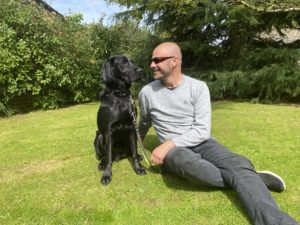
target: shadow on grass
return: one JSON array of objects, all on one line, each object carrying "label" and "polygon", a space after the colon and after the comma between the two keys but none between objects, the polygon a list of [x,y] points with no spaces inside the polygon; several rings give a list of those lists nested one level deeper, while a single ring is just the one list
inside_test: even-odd
[{"label": "shadow on grass", "polygon": [[[194,183],[190,181],[184,179],[178,176],[168,173],[163,172],[162,175],[163,180],[166,186],[167,187],[171,189],[178,190],[184,190],[190,192],[206,192],[206,193],[218,191],[222,192],[230,201],[241,214],[251,223],[248,216],[245,211],[235,191],[229,188],[224,189],[215,187],[202,185],[198,183]],[[159,141],[156,135],[147,135],[145,143],[145,148],[147,149],[151,149],[151,152],[156,145],[157,146],[159,145]],[[158,167],[154,167],[154,169],[147,170],[150,172],[155,173],[161,173],[160,168]]]},{"label": "shadow on grass", "polygon": [[157,136],[158,135],[154,135],[148,134],[145,139],[144,146],[145,144],[145,148],[151,151],[157,146],[160,144],[160,143]]},{"label": "shadow on grass", "polygon": [[162,176],[163,180],[167,187],[172,189],[179,190],[183,190],[193,192],[206,192],[206,193],[219,191],[223,193],[230,201],[234,206],[249,222],[251,225],[251,222],[249,218],[240,201],[236,192],[230,188],[225,188],[225,189],[209,186],[207,186],[191,182],[175,175],[171,174],[167,173],[169,174],[162,174]]}]

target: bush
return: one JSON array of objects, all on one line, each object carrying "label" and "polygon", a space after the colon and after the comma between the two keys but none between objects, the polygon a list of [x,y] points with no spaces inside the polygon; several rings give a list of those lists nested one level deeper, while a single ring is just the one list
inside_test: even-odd
[{"label": "bush", "polygon": [[[0,23],[0,116],[21,112],[26,112],[35,109],[54,109],[71,104],[86,102],[98,99],[98,94],[103,88],[101,77],[102,62],[113,54],[125,54],[142,67],[146,66],[140,62],[147,63],[149,55],[144,53],[149,47],[147,40],[151,43],[151,38],[146,30],[140,29],[134,22],[124,22],[108,27],[102,26],[102,20],[92,24],[82,24],[82,14],[73,14],[62,19],[54,16],[35,4],[25,4],[20,1],[12,1],[0,0],[1,7],[0,12],[1,16]],[[140,85],[133,86],[133,93],[138,92]]]},{"label": "bush", "polygon": [[276,102],[288,100],[291,101],[299,101],[300,97],[300,72],[299,68],[290,66],[286,64],[272,64],[263,68],[253,73],[253,80],[251,84],[252,88],[254,91],[256,96],[258,96],[258,99],[266,101],[276,101]]},{"label": "bush", "polygon": [[287,66],[287,64],[270,64],[272,65],[267,65],[258,70],[246,71],[237,70],[233,71],[188,71],[194,77],[206,81],[210,89],[212,99],[224,99],[228,98],[235,99],[256,99],[256,101],[269,102],[291,101],[299,103],[300,95],[300,69],[294,66]]},{"label": "bush", "polygon": [[0,115],[6,115],[19,112],[29,111],[33,109],[52,109],[79,102],[91,101],[96,98],[95,92],[100,91],[100,87],[99,65],[101,61],[97,63],[93,58],[91,43],[89,39],[90,32],[88,27],[81,24],[82,15],[73,15],[64,19],[54,17],[38,6],[34,4],[23,4],[17,1],[1,1],[1,7],[0,12],[2,16],[0,22],[0,100]]}]

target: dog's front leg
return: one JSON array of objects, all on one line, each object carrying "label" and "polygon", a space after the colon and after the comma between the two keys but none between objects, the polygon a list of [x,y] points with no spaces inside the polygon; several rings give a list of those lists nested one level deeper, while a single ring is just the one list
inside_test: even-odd
[{"label": "dog's front leg", "polygon": [[96,136],[94,140],[94,145],[96,154],[96,158],[101,161],[98,165],[98,170],[104,170],[105,166],[106,166],[104,150],[103,139],[103,135],[98,131],[96,131]]},{"label": "dog's front leg", "polygon": [[106,165],[104,166],[105,168],[101,179],[101,183],[104,185],[105,185],[109,184],[112,178],[112,148],[113,144],[112,139],[112,133],[109,129],[106,135],[105,135],[106,140],[105,151],[105,159]]},{"label": "dog's front leg", "polygon": [[133,129],[130,133],[130,146],[133,158],[133,164],[135,172],[139,175],[145,175],[146,173],[145,169],[143,168],[142,167],[140,163],[141,157],[137,152],[137,138],[135,129]]}]

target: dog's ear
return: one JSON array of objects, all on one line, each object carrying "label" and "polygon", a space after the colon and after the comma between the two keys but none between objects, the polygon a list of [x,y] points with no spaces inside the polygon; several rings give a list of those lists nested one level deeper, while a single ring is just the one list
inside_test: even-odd
[{"label": "dog's ear", "polygon": [[112,58],[108,58],[110,59],[106,59],[103,65],[102,70],[102,77],[104,81],[104,82],[108,82],[114,79],[112,68],[113,67],[112,63]]}]

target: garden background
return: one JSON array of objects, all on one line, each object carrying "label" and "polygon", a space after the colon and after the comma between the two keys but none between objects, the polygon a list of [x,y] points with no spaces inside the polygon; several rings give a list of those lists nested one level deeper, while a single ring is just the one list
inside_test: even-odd
[{"label": "garden background", "polygon": [[63,16],[41,0],[0,0],[0,115],[2,116],[39,109],[53,109],[84,102],[98,101],[98,94],[103,88],[101,77],[101,67],[104,60],[114,54],[125,54],[147,71],[148,79],[133,88],[135,95],[140,87],[151,80],[149,69],[149,61],[152,49],[160,42],[169,40],[177,42],[182,47],[184,72],[207,82],[211,92],[212,99],[245,99],[256,102],[300,102],[300,79],[299,60],[300,33],[299,29],[300,17],[299,0],[273,1],[215,1],[191,0],[169,1],[109,1],[129,7],[127,11],[118,14],[116,22],[109,26],[102,25],[103,18],[96,22],[88,24],[82,24],[82,15],[78,14]]},{"label": "garden background", "polygon": [[[145,70],[147,75],[146,79],[131,88],[135,97],[142,86],[152,80],[149,65],[152,49],[163,41],[175,41],[181,46],[183,54],[183,72],[208,83],[213,101],[213,135],[233,150],[250,158],[258,169],[270,169],[280,174],[286,180],[288,188],[286,192],[273,195],[281,207],[299,221],[300,209],[299,189],[300,183],[299,153],[300,123],[299,113],[300,92],[300,5],[298,0],[271,1],[245,0],[227,0],[219,1],[191,0],[159,1],[119,0],[109,1],[128,7],[127,11],[118,14],[114,23],[108,26],[102,25],[103,18],[93,23],[83,24],[81,14],[62,16],[42,0],[0,0],[0,121],[0,192],[0,224],[229,224],[250,224],[234,192],[188,185],[180,179],[170,176],[164,176],[149,171],[146,177],[135,176],[127,160],[114,164],[114,181],[107,187],[101,186],[92,144],[96,127],[96,113],[99,106],[98,97],[104,86],[101,79],[102,62],[113,54],[124,54]],[[151,151],[158,143],[152,129],[145,142],[147,149]]]}]

